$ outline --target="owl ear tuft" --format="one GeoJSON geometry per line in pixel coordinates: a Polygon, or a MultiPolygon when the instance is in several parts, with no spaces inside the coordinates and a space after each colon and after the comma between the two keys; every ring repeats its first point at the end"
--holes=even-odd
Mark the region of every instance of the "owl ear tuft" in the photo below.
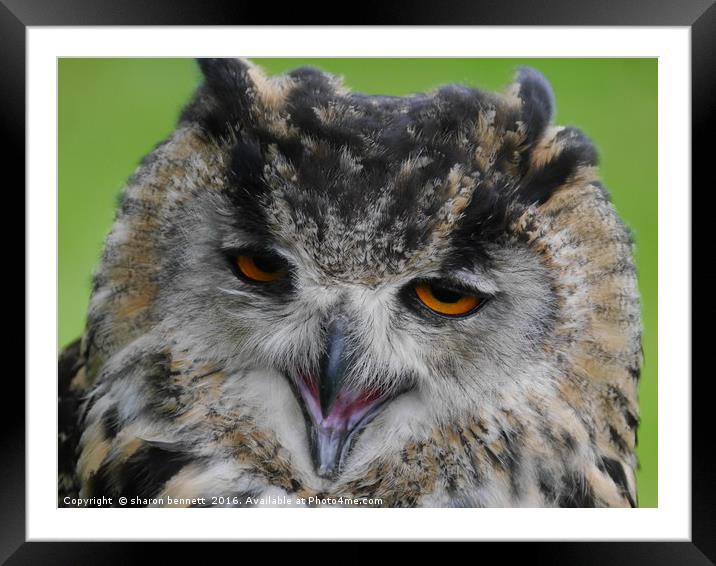
{"type": "Polygon", "coordinates": [[[533,141],[539,137],[549,124],[554,114],[555,108],[555,96],[549,81],[537,70],[527,67],[523,67],[519,69],[513,88],[516,95],[521,101],[521,119],[527,125],[529,132],[529,141],[533,141]]]}
{"type": "Polygon", "coordinates": [[[244,91],[252,86],[252,82],[249,77],[248,72],[251,67],[248,62],[240,59],[232,58],[202,58],[197,60],[199,66],[204,77],[206,84],[216,92],[228,91],[234,93],[244,91]]]}
{"type": "Polygon", "coordinates": [[[210,132],[215,135],[220,135],[232,128],[251,123],[251,110],[255,102],[256,87],[254,77],[256,68],[248,61],[232,58],[196,59],[204,78],[204,84],[198,93],[199,99],[185,110],[183,118],[200,122],[210,132]]]}

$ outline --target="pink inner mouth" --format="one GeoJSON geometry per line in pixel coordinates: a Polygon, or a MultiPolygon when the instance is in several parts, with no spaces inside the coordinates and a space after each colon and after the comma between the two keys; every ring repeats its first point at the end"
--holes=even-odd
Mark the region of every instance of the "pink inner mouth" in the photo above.
{"type": "Polygon", "coordinates": [[[355,428],[370,417],[372,412],[380,405],[385,397],[378,391],[356,391],[347,387],[342,389],[330,407],[328,414],[324,416],[321,411],[319,394],[316,383],[307,376],[301,375],[296,381],[297,387],[303,400],[314,427],[317,468],[318,474],[323,477],[330,477],[336,472],[345,442],[355,428]]]}

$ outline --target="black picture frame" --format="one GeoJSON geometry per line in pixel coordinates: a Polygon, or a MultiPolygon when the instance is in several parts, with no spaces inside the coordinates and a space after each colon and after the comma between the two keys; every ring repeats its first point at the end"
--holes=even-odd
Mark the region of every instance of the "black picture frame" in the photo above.
{"type": "MultiPolygon", "coordinates": [[[[9,190],[13,171],[16,184],[24,187],[25,139],[25,39],[27,26],[102,25],[256,25],[269,22],[273,25],[314,25],[322,18],[330,24],[413,25],[687,26],[691,28],[692,112],[692,186],[713,186],[711,158],[716,107],[716,5],[713,0],[649,1],[601,0],[597,2],[566,0],[527,2],[519,0],[487,0],[430,2],[418,0],[404,5],[366,0],[352,13],[356,16],[352,22],[338,22],[338,13],[330,9],[273,10],[259,3],[156,0],[149,2],[114,0],[0,0],[0,68],[3,74],[0,89],[0,123],[3,145],[5,192],[20,198],[20,190],[9,190]]],[[[716,560],[716,468],[711,460],[711,371],[692,379],[692,530],[690,542],[490,543],[498,546],[501,561],[527,556],[531,563],[570,564],[714,564],[716,560]]],[[[0,559],[9,565],[28,564],[131,564],[149,556],[146,543],[54,543],[25,542],[25,404],[18,401],[25,397],[25,386],[14,371],[7,371],[3,383],[4,407],[0,414],[0,458],[3,474],[0,483],[0,559]]],[[[164,562],[187,554],[186,545],[173,544],[161,549],[164,562]]],[[[23,331],[22,338],[6,337],[10,360],[21,349],[12,343],[26,338],[23,331]]],[[[341,549],[342,560],[372,555],[374,551],[351,552],[341,549]]],[[[17,227],[6,228],[6,242],[16,241],[17,227]]],[[[694,288],[714,279],[694,279],[694,288]]],[[[700,316],[708,316],[714,308],[710,305],[700,316]]],[[[687,381],[692,376],[677,376],[687,381]]]]}

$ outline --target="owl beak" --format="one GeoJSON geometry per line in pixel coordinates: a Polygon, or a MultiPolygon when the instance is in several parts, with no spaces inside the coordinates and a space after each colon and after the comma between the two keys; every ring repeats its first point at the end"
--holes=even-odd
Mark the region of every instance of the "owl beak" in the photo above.
{"type": "Polygon", "coordinates": [[[346,323],[344,319],[338,318],[331,323],[328,328],[325,351],[321,360],[318,387],[321,413],[324,418],[329,415],[331,407],[335,401],[342,386],[348,364],[347,353],[346,323]]]}
{"type": "Polygon", "coordinates": [[[350,363],[345,320],[337,319],[327,328],[326,347],[319,368],[317,379],[302,376],[295,382],[307,416],[311,448],[316,472],[320,477],[332,479],[337,475],[346,448],[350,443],[351,436],[360,432],[378,412],[384,401],[383,396],[376,392],[355,390],[345,384],[345,376],[350,363]]]}

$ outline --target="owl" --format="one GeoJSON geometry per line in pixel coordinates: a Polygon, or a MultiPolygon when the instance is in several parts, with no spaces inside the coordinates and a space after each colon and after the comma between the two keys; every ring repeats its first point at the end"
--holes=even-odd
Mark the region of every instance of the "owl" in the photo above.
{"type": "Polygon", "coordinates": [[[235,59],[202,59],[202,82],[180,116],[176,129],[145,158],[126,187],[94,278],[85,334],[59,355],[59,505],[72,505],[86,498],[126,498],[130,506],[241,506],[266,505],[428,507],[634,507],[641,327],[632,239],[598,177],[596,147],[578,128],[553,126],[554,96],[549,82],[535,70],[523,67],[505,93],[497,94],[453,84],[404,98],[353,93],[337,77],[309,67],[270,77],[251,62],[235,59]]]}

